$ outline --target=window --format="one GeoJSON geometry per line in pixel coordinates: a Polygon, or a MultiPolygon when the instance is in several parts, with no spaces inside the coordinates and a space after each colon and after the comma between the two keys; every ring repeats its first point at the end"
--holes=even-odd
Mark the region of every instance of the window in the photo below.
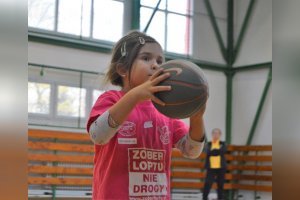
{"type": "Polygon", "coordinates": [[[119,40],[122,36],[123,24],[123,2],[107,0],[95,0],[94,3],[94,10],[98,12],[94,12],[93,37],[93,38],[111,41],[115,41],[119,40]]]}
{"type": "MultiPolygon", "coordinates": [[[[70,37],[75,40],[87,41],[87,44],[97,41],[107,41],[105,45],[113,43],[120,39],[123,34],[123,30],[128,28],[130,18],[123,18],[130,15],[125,13],[125,8],[138,1],[110,0],[28,0],[28,21],[29,31],[38,32],[42,34],[49,33],[58,35],[60,37],[70,37]]],[[[147,34],[152,36],[157,39],[165,51],[175,53],[188,55],[192,54],[191,48],[193,9],[193,0],[161,0],[157,11],[147,29],[147,34]]],[[[140,0],[140,30],[144,31],[159,0],[140,0]]]]}
{"type": "Polygon", "coordinates": [[[41,29],[55,33],[65,34],[84,37],[85,40],[92,39],[104,40],[112,42],[116,41],[123,35],[123,18],[124,2],[121,0],[28,0],[28,26],[36,31],[35,28],[41,29]]]}
{"type": "Polygon", "coordinates": [[[106,91],[98,90],[93,90],[93,100],[92,105],[94,105],[96,101],[101,94],[105,92],[106,91]]]}
{"type": "Polygon", "coordinates": [[[58,86],[58,90],[57,111],[57,115],[62,116],[79,117],[85,117],[85,103],[86,89],[81,89],[76,87],[62,86],[58,86]]]}
{"type": "Polygon", "coordinates": [[[55,0],[28,0],[28,26],[33,27],[49,30],[54,30],[55,26],[55,0]]]}
{"type": "Polygon", "coordinates": [[[58,21],[58,25],[57,23],[58,28],[58,32],[66,33],[88,37],[90,36],[90,30],[91,8],[91,0],[59,0],[58,21]]]}
{"type": "Polygon", "coordinates": [[[60,69],[56,67],[47,66],[43,65],[31,64],[28,68],[28,117],[29,125],[50,126],[57,127],[80,128],[85,128],[87,119],[89,115],[91,108],[96,100],[104,91],[101,85],[97,84],[102,77],[98,73],[68,69],[60,69]]]}
{"type": "Polygon", "coordinates": [[[28,111],[29,113],[44,114],[49,114],[50,112],[50,84],[43,83],[29,82],[28,85],[28,111]]]}
{"type": "MultiPolygon", "coordinates": [[[[160,11],[157,11],[153,18],[151,23],[147,31],[147,34],[152,36],[153,37],[160,43],[164,50],[165,48],[165,13],[160,11]]],[[[141,30],[142,32],[145,28],[152,14],[153,10],[154,9],[152,9],[141,7],[140,15],[141,17],[140,21],[141,25],[141,30]]]]}
{"type": "MultiPolygon", "coordinates": [[[[160,43],[165,51],[170,52],[182,54],[191,54],[191,42],[190,38],[192,38],[191,34],[192,14],[192,0],[161,0],[159,7],[152,20],[148,28],[147,33],[157,39],[160,43]]],[[[159,0],[154,1],[146,0],[141,0],[140,21],[140,28],[142,32],[145,29],[159,0]]]]}

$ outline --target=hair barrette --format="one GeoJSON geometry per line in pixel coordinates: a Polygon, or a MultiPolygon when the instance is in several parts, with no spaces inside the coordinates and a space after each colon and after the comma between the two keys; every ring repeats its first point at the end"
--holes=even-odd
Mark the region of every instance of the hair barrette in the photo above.
{"type": "Polygon", "coordinates": [[[121,53],[122,57],[126,56],[127,52],[126,51],[126,41],[125,41],[122,46],[121,49],[121,53]]]}
{"type": "Polygon", "coordinates": [[[139,37],[139,40],[140,44],[145,44],[145,39],[143,37],[139,37]]]}

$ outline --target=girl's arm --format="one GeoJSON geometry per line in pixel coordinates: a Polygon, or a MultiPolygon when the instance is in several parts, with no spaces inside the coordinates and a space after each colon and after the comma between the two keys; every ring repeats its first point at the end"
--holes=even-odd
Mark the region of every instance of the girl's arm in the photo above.
{"type": "Polygon", "coordinates": [[[204,120],[203,117],[206,107],[206,105],[204,105],[196,114],[190,117],[190,127],[189,132],[191,139],[192,139],[199,142],[203,141],[205,136],[204,120]]]}
{"type": "Polygon", "coordinates": [[[176,146],[182,153],[184,157],[195,159],[196,158],[200,155],[203,149],[205,140],[205,132],[203,116],[205,109],[205,104],[197,113],[190,117],[190,125],[189,134],[187,134],[181,139],[179,141],[176,145],[176,146]]]}
{"type": "Polygon", "coordinates": [[[150,99],[159,104],[164,105],[164,102],[163,102],[154,96],[154,92],[167,91],[172,88],[169,86],[157,86],[158,83],[165,79],[169,77],[169,73],[162,73],[164,69],[160,69],[152,75],[149,80],[142,84],[128,91],[123,97],[100,116],[91,124],[89,132],[92,140],[95,144],[105,144],[109,142],[109,141],[115,134],[118,130],[119,127],[126,119],[135,106],[140,102],[150,99]]]}

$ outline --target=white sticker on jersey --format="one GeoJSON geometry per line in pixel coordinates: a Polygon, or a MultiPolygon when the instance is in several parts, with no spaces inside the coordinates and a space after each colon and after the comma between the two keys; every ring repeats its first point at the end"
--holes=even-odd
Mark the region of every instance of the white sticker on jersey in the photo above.
{"type": "Polygon", "coordinates": [[[137,144],[137,139],[135,138],[118,138],[118,144],[137,144]]]}
{"type": "Polygon", "coordinates": [[[144,123],[144,128],[152,128],[153,126],[153,122],[151,121],[147,121],[145,122],[144,123]]]}

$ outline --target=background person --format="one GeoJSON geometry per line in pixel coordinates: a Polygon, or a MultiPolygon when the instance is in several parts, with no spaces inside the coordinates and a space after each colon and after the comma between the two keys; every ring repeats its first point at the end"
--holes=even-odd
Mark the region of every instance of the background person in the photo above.
{"type": "Polygon", "coordinates": [[[220,128],[216,128],[212,130],[212,141],[207,143],[206,151],[207,155],[206,158],[205,167],[207,172],[205,180],[204,188],[203,193],[203,200],[208,200],[208,196],[212,185],[215,180],[216,180],[217,184],[217,188],[218,200],[224,200],[223,188],[225,180],[226,166],[226,161],[225,157],[226,151],[226,146],[225,142],[221,141],[220,142],[221,132],[220,128]]]}

